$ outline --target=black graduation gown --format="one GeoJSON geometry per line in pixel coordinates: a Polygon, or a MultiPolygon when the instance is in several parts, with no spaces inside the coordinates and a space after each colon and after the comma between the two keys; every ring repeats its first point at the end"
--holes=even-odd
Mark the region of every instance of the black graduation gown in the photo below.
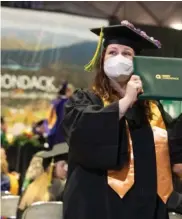
{"type": "Polygon", "coordinates": [[[62,124],[63,131],[67,142],[69,146],[69,158],[68,163],[69,167],[67,183],[65,188],[63,200],[64,204],[63,211],[64,219],[167,219],[168,215],[166,206],[157,194],[156,163],[155,149],[153,135],[151,128],[149,124],[142,124],[138,127],[130,129],[131,138],[133,143],[133,148],[135,159],[135,184],[122,200],[109,186],[107,182],[107,170],[121,169],[123,165],[128,159],[128,141],[126,131],[126,118],[130,125],[130,115],[123,117],[119,122],[119,107],[118,102],[113,103],[105,108],[101,99],[91,92],[78,89],[65,105],[65,115],[62,124]]]}
{"type": "Polygon", "coordinates": [[[171,160],[172,164],[175,164],[182,163],[182,114],[180,114],[178,118],[177,118],[172,122],[170,127],[169,130],[169,142],[170,146],[171,160]]]}
{"type": "MultiPolygon", "coordinates": [[[[182,163],[182,113],[179,117],[172,122],[169,128],[169,142],[171,159],[171,163],[172,165],[180,163],[182,163]]],[[[171,212],[174,208],[176,213],[182,214],[182,182],[178,176],[173,173],[173,178],[174,190],[175,190],[171,196],[168,202],[168,208],[169,208],[171,212]]]]}

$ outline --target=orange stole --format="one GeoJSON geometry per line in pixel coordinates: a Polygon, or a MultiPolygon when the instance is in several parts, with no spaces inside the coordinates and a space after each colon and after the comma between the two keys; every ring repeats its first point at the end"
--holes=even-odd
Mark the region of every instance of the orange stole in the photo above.
{"type": "Polygon", "coordinates": [[[130,134],[128,128],[127,129],[128,138],[128,142],[129,154],[130,154],[129,158],[129,162],[120,170],[119,171],[111,170],[108,171],[108,184],[122,199],[124,196],[130,189],[134,183],[134,158],[132,144],[130,134]]]}
{"type": "MultiPolygon", "coordinates": [[[[157,192],[159,196],[160,196],[164,203],[166,203],[169,197],[173,190],[173,187],[171,169],[170,162],[168,145],[167,132],[160,112],[158,108],[155,104],[151,102],[151,108],[154,115],[150,123],[153,131],[154,137],[156,155],[157,169],[157,192]]],[[[111,170],[108,171],[108,184],[122,199],[126,193],[130,190],[134,183],[134,158],[131,138],[130,135],[128,128],[127,127],[128,139],[128,148],[130,155],[130,159],[127,165],[119,171],[111,170]]],[[[109,104],[109,103],[104,101],[105,106],[109,104]]]]}
{"type": "Polygon", "coordinates": [[[154,135],[155,149],[156,153],[157,171],[157,191],[159,196],[160,196],[164,203],[166,203],[169,197],[173,190],[173,186],[171,168],[169,153],[168,140],[167,132],[165,126],[165,125],[160,112],[156,104],[155,104],[151,102],[151,107],[154,114],[152,121],[150,121],[154,135]]]}

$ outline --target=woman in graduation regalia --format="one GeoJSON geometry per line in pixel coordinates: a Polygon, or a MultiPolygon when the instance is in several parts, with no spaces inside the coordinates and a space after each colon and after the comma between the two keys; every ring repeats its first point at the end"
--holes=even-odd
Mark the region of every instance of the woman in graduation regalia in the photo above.
{"type": "Polygon", "coordinates": [[[60,144],[62,145],[55,146],[49,151],[42,151],[36,154],[36,156],[43,159],[43,163],[42,163],[44,170],[33,180],[29,181],[27,185],[20,198],[17,210],[16,217],[17,219],[21,219],[23,216],[24,211],[32,204],[36,202],[42,201],[46,202],[51,201],[62,201],[63,191],[64,191],[64,187],[60,180],[61,179],[58,179],[56,175],[55,170],[57,163],[63,160],[67,160],[68,154],[68,148],[67,144],[60,144]]]}
{"type": "Polygon", "coordinates": [[[138,95],[142,92],[142,82],[138,76],[132,75],[133,71],[133,59],[134,55],[139,55],[141,50],[146,49],[156,49],[161,47],[160,43],[152,37],[147,36],[144,32],[137,29],[127,21],[123,21],[120,25],[112,26],[104,28],[92,29],[95,34],[100,35],[98,46],[94,57],[85,69],[90,71],[96,66],[97,72],[94,85],[92,90],[77,90],[65,105],[65,113],[62,125],[65,138],[69,146],[69,163],[68,178],[64,194],[64,219],[168,219],[167,202],[173,190],[167,131],[170,119],[164,111],[160,103],[151,101],[142,101],[137,100],[138,95]],[[104,49],[100,57],[97,56],[100,54],[103,37],[105,40],[103,45],[104,49]]]}
{"type": "Polygon", "coordinates": [[[48,141],[50,146],[51,147],[56,144],[60,143],[65,142],[64,137],[61,132],[60,125],[62,121],[63,117],[63,111],[64,105],[65,103],[72,94],[73,92],[73,88],[68,82],[64,82],[58,93],[58,97],[52,103],[53,106],[52,107],[48,117],[48,123],[50,128],[50,132],[48,137],[48,141]]]}

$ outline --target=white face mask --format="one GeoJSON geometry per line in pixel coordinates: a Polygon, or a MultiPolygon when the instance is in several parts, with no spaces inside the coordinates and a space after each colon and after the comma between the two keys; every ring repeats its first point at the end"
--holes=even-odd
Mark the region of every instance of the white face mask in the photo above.
{"type": "Polygon", "coordinates": [[[125,79],[128,79],[131,75],[133,72],[133,61],[119,54],[119,55],[112,57],[108,59],[104,62],[104,71],[108,78],[113,79],[117,81],[122,80],[122,76],[124,80],[125,79]]]}

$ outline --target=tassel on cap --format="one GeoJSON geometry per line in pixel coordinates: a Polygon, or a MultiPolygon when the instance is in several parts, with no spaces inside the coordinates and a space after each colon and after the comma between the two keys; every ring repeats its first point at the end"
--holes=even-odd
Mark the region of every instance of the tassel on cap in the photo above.
{"type": "Polygon", "coordinates": [[[92,59],[88,64],[84,66],[84,70],[90,72],[93,70],[96,65],[98,61],[98,60],[102,47],[103,37],[104,39],[103,27],[102,27],[100,32],[99,39],[97,46],[96,51],[92,59]]]}
{"type": "Polygon", "coordinates": [[[24,183],[23,181],[22,192],[26,190],[29,185],[31,181],[30,179],[25,178],[24,183]]]}
{"type": "Polygon", "coordinates": [[[54,158],[52,158],[49,171],[48,175],[49,185],[50,186],[52,181],[52,177],[54,166],[54,158]]]}

